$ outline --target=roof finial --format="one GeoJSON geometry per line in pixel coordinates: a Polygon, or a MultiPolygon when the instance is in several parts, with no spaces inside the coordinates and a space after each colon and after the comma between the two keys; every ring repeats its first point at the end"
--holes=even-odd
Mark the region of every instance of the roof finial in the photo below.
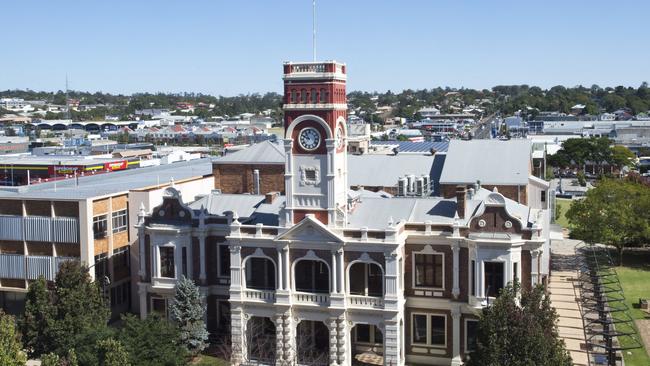
{"type": "Polygon", "coordinates": [[[170,179],[170,186],[174,188],[175,188],[175,184],[174,179],[172,176],[170,179]]]}

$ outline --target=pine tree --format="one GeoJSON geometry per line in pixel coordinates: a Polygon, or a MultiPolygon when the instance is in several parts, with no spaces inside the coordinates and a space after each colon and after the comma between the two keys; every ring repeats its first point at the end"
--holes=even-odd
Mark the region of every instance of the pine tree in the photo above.
{"type": "Polygon", "coordinates": [[[120,342],[115,340],[116,339],[110,339],[102,340],[98,342],[99,365],[103,366],[130,366],[129,355],[124,346],[120,342]]]}
{"type": "Polygon", "coordinates": [[[19,335],[17,333],[15,321],[14,317],[6,314],[0,310],[0,365],[7,366],[24,366],[27,360],[26,354],[22,350],[22,346],[19,335]]]}
{"type": "Polygon", "coordinates": [[[39,357],[43,354],[51,351],[51,343],[47,337],[47,330],[48,326],[51,322],[52,310],[50,294],[47,287],[47,281],[42,277],[40,277],[30,285],[26,297],[25,310],[21,324],[23,342],[27,350],[30,357],[39,357]]]}
{"type": "Polygon", "coordinates": [[[563,342],[558,336],[557,325],[557,315],[542,287],[539,286],[529,291],[525,291],[519,296],[519,284],[509,284],[491,305],[483,309],[478,326],[478,340],[476,350],[471,353],[468,366],[534,365],[539,366],[571,366],[572,362],[563,342]]]}
{"type": "Polygon", "coordinates": [[[204,350],[207,345],[208,334],[205,323],[203,319],[205,310],[198,288],[192,280],[188,279],[183,276],[178,282],[174,299],[170,306],[170,315],[173,321],[179,326],[181,341],[190,353],[194,356],[204,350]]]}
{"type": "Polygon", "coordinates": [[[118,333],[118,339],[127,351],[130,364],[134,366],[183,366],[187,364],[186,360],[187,352],[184,346],[180,344],[179,330],[169,322],[154,315],[142,320],[132,315],[127,315],[122,317],[123,324],[118,333]]]}

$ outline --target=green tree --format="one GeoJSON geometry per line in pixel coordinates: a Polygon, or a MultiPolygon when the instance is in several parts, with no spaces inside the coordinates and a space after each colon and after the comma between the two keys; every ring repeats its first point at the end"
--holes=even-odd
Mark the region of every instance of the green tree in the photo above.
{"type": "Polygon", "coordinates": [[[202,302],[201,295],[198,288],[193,281],[183,276],[177,283],[175,296],[170,306],[170,315],[172,320],[177,324],[180,329],[180,338],[182,343],[190,353],[191,355],[195,356],[200,352],[204,350],[207,345],[208,334],[204,320],[204,315],[206,310],[202,302]]]}
{"type": "Polygon", "coordinates": [[[41,366],[60,366],[61,364],[61,359],[57,354],[53,353],[49,353],[44,355],[43,355],[41,359],[41,366]]]}
{"type": "Polygon", "coordinates": [[[633,152],[626,147],[621,145],[611,146],[611,154],[609,162],[620,169],[627,166],[628,167],[633,165],[635,160],[636,156],[633,152]]]}
{"type": "Polygon", "coordinates": [[[27,358],[26,354],[22,350],[22,346],[16,325],[14,317],[6,314],[0,309],[0,365],[7,366],[20,366],[25,365],[27,358]]]}
{"type": "Polygon", "coordinates": [[[539,366],[571,366],[572,362],[563,341],[559,339],[556,325],[557,319],[557,314],[543,288],[539,286],[529,291],[523,291],[519,299],[519,284],[515,283],[507,286],[502,290],[499,297],[489,306],[483,309],[478,325],[477,346],[475,351],[471,355],[467,365],[472,366],[532,365],[539,366]]]}
{"type": "Polygon", "coordinates": [[[118,339],[125,348],[129,356],[129,361],[132,366],[178,366],[185,365],[186,361],[187,352],[185,348],[181,343],[178,329],[167,321],[155,316],[151,316],[144,320],[141,320],[132,315],[126,315],[122,317],[123,325],[118,334],[118,339]]]}
{"type": "Polygon", "coordinates": [[[125,348],[120,342],[115,340],[116,339],[110,339],[102,340],[98,342],[97,349],[98,347],[99,364],[102,366],[130,366],[129,357],[128,353],[125,348]]]}
{"type": "Polygon", "coordinates": [[[51,303],[51,298],[47,286],[47,282],[43,277],[39,277],[37,280],[30,284],[28,292],[26,296],[25,310],[21,324],[23,342],[28,351],[30,357],[38,357],[52,349],[52,345],[47,333],[48,327],[52,322],[52,315],[53,311],[51,303]]]}
{"type": "Polygon", "coordinates": [[[95,353],[95,345],[100,340],[110,337],[111,331],[107,325],[110,313],[103,296],[97,283],[92,281],[87,268],[74,261],[67,261],[62,264],[55,280],[53,321],[47,332],[52,344],[51,351],[59,355],[67,354],[68,350],[75,349],[81,365],[94,365],[98,362],[95,353]]]}
{"type": "Polygon", "coordinates": [[[599,243],[614,246],[617,250],[620,264],[622,264],[623,248],[640,244],[650,239],[650,188],[642,184],[630,181],[605,179],[600,182],[596,188],[588,191],[585,199],[573,202],[566,214],[567,219],[572,226],[571,236],[591,244],[599,243]]]}

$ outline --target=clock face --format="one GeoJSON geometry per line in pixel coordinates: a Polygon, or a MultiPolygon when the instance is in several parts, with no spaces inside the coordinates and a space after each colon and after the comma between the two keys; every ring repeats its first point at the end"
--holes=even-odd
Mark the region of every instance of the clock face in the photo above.
{"type": "Polygon", "coordinates": [[[341,126],[339,126],[336,131],[336,146],[337,148],[341,148],[343,146],[344,142],[343,130],[341,126]]]}
{"type": "Polygon", "coordinates": [[[301,147],[306,150],[314,150],[320,145],[321,141],[321,135],[315,128],[309,127],[304,129],[300,133],[299,138],[299,142],[301,147]]]}

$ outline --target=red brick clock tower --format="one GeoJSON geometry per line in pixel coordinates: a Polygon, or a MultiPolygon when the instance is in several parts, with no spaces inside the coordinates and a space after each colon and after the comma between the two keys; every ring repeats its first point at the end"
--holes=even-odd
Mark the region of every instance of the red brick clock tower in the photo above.
{"type": "Polygon", "coordinates": [[[296,63],[290,62],[284,63],[284,115],[286,164],[285,168],[286,212],[286,224],[291,225],[302,220],[306,214],[311,214],[328,226],[344,226],[346,221],[347,187],[346,118],[347,113],[346,92],[346,65],[335,61],[296,63]]]}

